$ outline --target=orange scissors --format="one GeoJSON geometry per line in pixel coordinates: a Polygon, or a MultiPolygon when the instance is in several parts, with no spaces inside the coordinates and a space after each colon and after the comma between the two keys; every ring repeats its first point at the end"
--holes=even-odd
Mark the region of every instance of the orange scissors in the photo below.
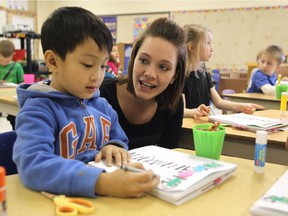
{"type": "Polygon", "coordinates": [[[94,212],[95,211],[95,207],[92,202],[83,199],[77,198],[68,198],[64,195],[56,195],[46,192],[40,192],[44,195],[49,198],[53,200],[56,205],[56,215],[59,216],[76,216],[79,214],[77,213],[84,214],[90,214],[94,212]]]}

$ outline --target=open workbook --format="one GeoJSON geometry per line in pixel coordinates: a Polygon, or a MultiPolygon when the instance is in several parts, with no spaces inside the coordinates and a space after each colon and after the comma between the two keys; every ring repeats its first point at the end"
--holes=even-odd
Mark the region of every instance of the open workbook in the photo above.
{"type": "Polygon", "coordinates": [[[288,169],[278,180],[260,199],[255,202],[251,209],[251,214],[255,216],[287,216],[288,214],[288,169]]]}
{"type": "MultiPolygon", "coordinates": [[[[236,164],[210,159],[200,157],[190,154],[180,152],[156,146],[147,146],[135,149],[129,151],[131,155],[132,162],[140,162],[144,165],[145,169],[152,170],[155,174],[160,176],[160,182],[156,189],[149,193],[152,195],[166,201],[176,205],[179,205],[199,195],[221,183],[225,180],[236,170],[237,166],[236,164]]],[[[107,167],[103,161],[98,163],[94,162],[89,162],[90,165],[103,168],[108,172],[112,172],[119,167],[114,166],[112,167],[107,167]]]]}
{"type": "Polygon", "coordinates": [[[263,117],[252,115],[241,113],[235,113],[237,114],[219,115],[209,116],[209,121],[213,122],[216,121],[222,123],[229,124],[235,127],[246,130],[255,131],[260,130],[271,131],[271,132],[285,126],[288,126],[288,121],[279,119],[264,117],[263,117]]]}

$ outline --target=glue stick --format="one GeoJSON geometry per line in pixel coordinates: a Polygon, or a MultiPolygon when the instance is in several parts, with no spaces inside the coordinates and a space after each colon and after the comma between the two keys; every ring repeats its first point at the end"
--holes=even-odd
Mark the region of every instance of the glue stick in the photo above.
{"type": "Polygon", "coordinates": [[[287,105],[287,100],[288,92],[282,92],[281,95],[281,99],[280,110],[282,111],[286,111],[287,105]]]}
{"type": "Polygon", "coordinates": [[[7,216],[7,212],[6,199],[6,172],[4,167],[0,166],[0,216],[7,216]]]}
{"type": "Polygon", "coordinates": [[[286,113],[287,103],[288,92],[282,92],[281,95],[280,109],[281,113],[281,117],[284,118],[286,117],[286,113]]]}
{"type": "Polygon", "coordinates": [[[263,173],[264,171],[266,158],[267,140],[267,135],[268,135],[267,131],[256,131],[256,139],[254,157],[254,171],[258,173],[263,173]]]}

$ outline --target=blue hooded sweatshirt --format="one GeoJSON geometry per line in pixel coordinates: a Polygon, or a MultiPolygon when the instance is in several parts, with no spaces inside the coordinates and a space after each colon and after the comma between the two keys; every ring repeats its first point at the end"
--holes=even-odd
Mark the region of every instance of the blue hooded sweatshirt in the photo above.
{"type": "Polygon", "coordinates": [[[44,83],[38,83],[32,85],[26,84],[20,85],[17,89],[17,96],[19,105],[21,109],[16,119],[16,129],[17,137],[13,151],[13,159],[17,165],[19,175],[24,185],[34,190],[42,191],[46,191],[57,194],[95,197],[95,186],[99,176],[104,170],[89,166],[86,163],[93,160],[101,148],[108,144],[113,144],[128,149],[128,140],[118,121],[118,115],[104,98],[99,97],[100,94],[99,89],[92,98],[88,100],[83,100],[71,95],[65,94],[56,90],[44,83]]]}

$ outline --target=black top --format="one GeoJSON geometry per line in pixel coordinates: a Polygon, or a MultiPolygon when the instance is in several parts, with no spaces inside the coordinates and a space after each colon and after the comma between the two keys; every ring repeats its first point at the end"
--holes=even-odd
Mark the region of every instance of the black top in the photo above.
{"type": "Polygon", "coordinates": [[[100,96],[106,98],[111,105],[118,114],[120,124],[125,132],[129,139],[129,149],[131,149],[149,145],[157,145],[162,147],[171,148],[176,148],[178,144],[181,129],[182,125],[183,113],[183,101],[181,100],[174,115],[170,114],[170,110],[157,110],[151,121],[144,124],[132,124],[128,122],[121,109],[118,100],[116,96],[116,79],[105,79],[102,84],[100,88],[100,96]]]}
{"type": "Polygon", "coordinates": [[[184,87],[183,92],[185,95],[186,104],[186,108],[192,109],[193,108],[197,108],[199,105],[204,104],[209,107],[211,99],[211,95],[210,90],[213,86],[210,73],[206,72],[197,71],[197,73],[195,72],[191,72],[188,78],[186,78],[184,87]]]}

